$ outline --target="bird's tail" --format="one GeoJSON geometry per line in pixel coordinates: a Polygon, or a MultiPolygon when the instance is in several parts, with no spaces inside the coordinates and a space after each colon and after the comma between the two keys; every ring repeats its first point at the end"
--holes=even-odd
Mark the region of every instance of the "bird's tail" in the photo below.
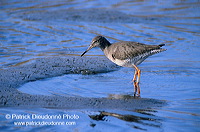
{"type": "Polygon", "coordinates": [[[165,44],[159,44],[160,47],[165,46],[165,44]]]}
{"type": "Polygon", "coordinates": [[[166,49],[160,48],[163,46],[165,46],[165,44],[159,44],[158,46],[160,47],[159,51],[160,52],[168,50],[166,49]]]}

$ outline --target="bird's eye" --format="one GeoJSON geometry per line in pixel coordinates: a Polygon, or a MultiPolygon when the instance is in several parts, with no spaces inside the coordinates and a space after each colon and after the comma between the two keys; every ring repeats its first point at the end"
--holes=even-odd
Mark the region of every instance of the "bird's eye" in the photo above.
{"type": "Polygon", "coordinates": [[[93,41],[93,43],[98,43],[99,41],[100,40],[97,40],[93,41]]]}

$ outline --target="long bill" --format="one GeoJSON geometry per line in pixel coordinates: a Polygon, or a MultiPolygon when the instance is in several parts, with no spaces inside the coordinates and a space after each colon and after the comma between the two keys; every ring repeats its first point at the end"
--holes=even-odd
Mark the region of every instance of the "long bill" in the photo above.
{"type": "Polygon", "coordinates": [[[91,49],[93,48],[92,44],[86,51],[81,54],[81,57],[91,49]]]}

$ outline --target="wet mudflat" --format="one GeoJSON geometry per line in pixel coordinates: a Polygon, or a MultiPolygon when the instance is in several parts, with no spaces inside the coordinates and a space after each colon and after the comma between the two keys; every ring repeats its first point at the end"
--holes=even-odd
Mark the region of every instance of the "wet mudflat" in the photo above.
{"type": "Polygon", "coordinates": [[[150,2],[124,2],[116,1],[107,3],[103,3],[96,1],[74,1],[68,2],[32,1],[1,1],[0,36],[0,99],[1,111],[0,122],[1,130],[19,130],[23,131],[48,130],[58,131],[62,130],[77,131],[101,131],[105,130],[130,131],[199,131],[200,112],[199,99],[200,92],[199,69],[199,41],[200,35],[199,26],[199,3],[195,1],[173,2],[163,2],[158,3],[150,2]],[[167,51],[153,56],[149,58],[139,66],[142,71],[141,84],[140,84],[142,92],[141,98],[133,98],[133,87],[131,83],[133,73],[133,69],[129,68],[120,68],[105,58],[99,48],[91,50],[84,58],[79,56],[88,46],[92,38],[97,35],[104,35],[109,41],[114,42],[122,40],[142,42],[148,44],[156,44],[165,43],[167,51]]]}

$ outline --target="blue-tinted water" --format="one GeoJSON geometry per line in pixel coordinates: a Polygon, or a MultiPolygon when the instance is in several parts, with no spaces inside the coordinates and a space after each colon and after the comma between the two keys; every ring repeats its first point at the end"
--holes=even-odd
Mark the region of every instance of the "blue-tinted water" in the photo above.
{"type": "MultiPolygon", "coordinates": [[[[145,111],[107,110],[110,113],[104,113],[105,116],[103,120],[99,121],[92,119],[87,115],[92,115],[99,114],[99,111],[83,110],[50,109],[46,108],[1,108],[1,124],[2,130],[18,130],[19,128],[23,131],[38,130],[45,130],[58,131],[62,130],[83,131],[102,131],[106,130],[131,131],[200,131],[199,123],[200,121],[200,59],[199,54],[200,30],[200,3],[197,1],[169,1],[157,2],[135,1],[131,2],[119,1],[60,1],[3,1],[0,2],[0,12],[1,16],[0,21],[0,69],[4,69],[20,65],[31,61],[36,58],[41,58],[51,56],[62,56],[69,55],[76,56],[81,54],[88,46],[92,38],[97,35],[103,35],[107,37],[109,41],[114,42],[121,40],[142,42],[148,44],[156,44],[165,43],[167,51],[160,53],[149,58],[139,66],[142,70],[141,83],[142,97],[151,98],[167,101],[167,105],[156,109],[145,111]],[[33,126],[17,126],[13,124],[17,119],[9,120],[5,119],[5,115],[14,113],[21,114],[60,114],[62,115],[67,113],[79,115],[79,119],[75,120],[76,125],[33,126]],[[114,17],[104,18],[99,18],[93,14],[93,19],[86,14],[80,14],[81,11],[73,16],[67,15],[62,15],[62,11],[67,9],[74,10],[82,10],[89,13],[96,10],[119,12],[127,19],[119,19],[114,17]],[[136,116],[134,121],[128,121],[120,118],[120,115],[132,115],[136,116]],[[47,11],[56,13],[55,18],[50,15],[47,11]],[[123,14],[127,14],[135,19],[130,19],[123,14]],[[37,11],[42,12],[38,14],[37,11]]],[[[129,95],[133,93],[133,88],[131,81],[133,74],[133,69],[129,68],[122,68],[117,71],[93,75],[82,75],[70,74],[27,83],[18,88],[19,91],[30,94],[71,96],[94,97],[98,98],[116,95],[129,95]]],[[[92,55],[99,56],[103,55],[102,51],[97,48],[88,52],[87,55],[92,55]]]]}

